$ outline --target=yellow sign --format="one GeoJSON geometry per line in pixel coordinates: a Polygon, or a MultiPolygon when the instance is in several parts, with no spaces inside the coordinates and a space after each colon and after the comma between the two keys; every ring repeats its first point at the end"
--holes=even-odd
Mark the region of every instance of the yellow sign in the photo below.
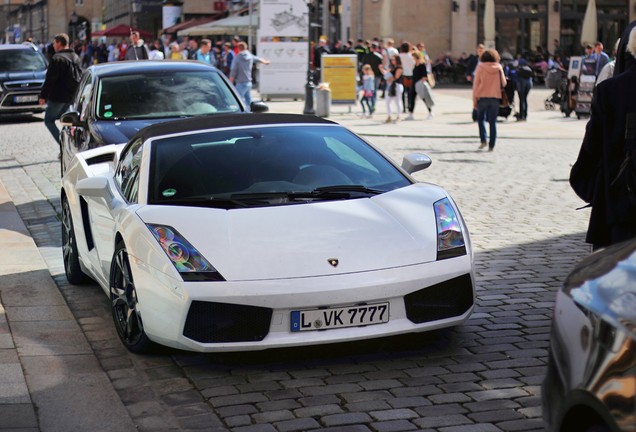
{"type": "Polygon", "coordinates": [[[321,81],[328,83],[331,91],[331,97],[332,103],[345,103],[356,104],[357,59],[357,55],[322,55],[321,60],[322,70],[321,81]]]}

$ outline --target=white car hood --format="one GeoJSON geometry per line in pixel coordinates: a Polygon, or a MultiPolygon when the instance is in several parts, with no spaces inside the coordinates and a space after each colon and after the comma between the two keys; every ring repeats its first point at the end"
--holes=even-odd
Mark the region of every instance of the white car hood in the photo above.
{"type": "Polygon", "coordinates": [[[150,205],[141,207],[137,213],[144,222],[172,226],[190,243],[229,281],[308,277],[369,271],[429,262],[436,259],[436,228],[433,203],[447,196],[442,188],[426,184],[415,184],[404,188],[370,198],[267,207],[225,210],[221,209],[150,205]],[[331,259],[339,261],[337,267],[329,263],[331,259]]]}

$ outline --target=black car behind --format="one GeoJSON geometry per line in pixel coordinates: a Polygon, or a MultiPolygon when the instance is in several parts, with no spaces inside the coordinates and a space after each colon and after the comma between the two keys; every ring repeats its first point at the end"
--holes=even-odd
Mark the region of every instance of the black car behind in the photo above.
{"type": "MultiPolygon", "coordinates": [[[[245,106],[232,85],[220,71],[209,65],[193,61],[129,61],[108,63],[91,66],[85,72],[69,111],[61,117],[63,127],[60,138],[62,150],[62,174],[75,153],[100,146],[127,142],[136,132],[152,124],[183,118],[229,113],[241,113],[250,111],[245,106]]],[[[268,110],[264,104],[256,102],[251,105],[251,112],[262,112],[268,110]]]]}

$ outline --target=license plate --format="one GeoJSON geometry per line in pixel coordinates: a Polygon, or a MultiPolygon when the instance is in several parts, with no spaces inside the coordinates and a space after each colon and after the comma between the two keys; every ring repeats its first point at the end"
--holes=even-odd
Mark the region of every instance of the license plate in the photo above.
{"type": "Polygon", "coordinates": [[[331,329],[378,324],[389,322],[389,303],[379,303],[377,304],[351,306],[338,308],[318,309],[294,311],[291,312],[291,331],[294,332],[331,329]]]}
{"type": "Polygon", "coordinates": [[[14,98],[14,102],[17,103],[37,102],[38,100],[38,95],[28,95],[24,96],[15,96],[14,98]]]}

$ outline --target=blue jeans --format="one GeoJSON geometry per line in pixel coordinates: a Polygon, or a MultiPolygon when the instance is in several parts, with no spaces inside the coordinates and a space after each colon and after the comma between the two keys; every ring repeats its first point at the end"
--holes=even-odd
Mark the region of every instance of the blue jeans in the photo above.
{"type": "Polygon", "coordinates": [[[477,121],[479,128],[479,133],[481,142],[486,142],[487,140],[490,148],[494,148],[497,134],[496,127],[496,121],[500,103],[500,99],[494,98],[480,98],[477,103],[477,121]],[[488,122],[490,127],[490,139],[488,140],[488,136],[486,132],[485,122],[488,122]]]}
{"type": "Polygon", "coordinates": [[[243,100],[247,106],[247,110],[250,111],[252,82],[245,82],[243,83],[235,83],[235,87],[239,95],[243,100]]]}
{"type": "Polygon", "coordinates": [[[61,116],[63,114],[67,111],[70,104],[65,102],[58,102],[47,100],[47,106],[45,112],[44,119],[44,123],[55,140],[59,144],[59,140],[60,132],[58,128],[55,123],[61,116]]]}
{"type": "Polygon", "coordinates": [[[519,98],[519,119],[526,119],[527,117],[528,104],[527,99],[529,92],[532,88],[532,79],[518,79],[516,82],[516,88],[519,98]]]}
{"type": "Polygon", "coordinates": [[[369,114],[373,114],[373,113],[375,109],[373,105],[373,97],[362,96],[361,101],[361,105],[363,113],[366,113],[365,107],[365,103],[368,108],[369,114]]]}

